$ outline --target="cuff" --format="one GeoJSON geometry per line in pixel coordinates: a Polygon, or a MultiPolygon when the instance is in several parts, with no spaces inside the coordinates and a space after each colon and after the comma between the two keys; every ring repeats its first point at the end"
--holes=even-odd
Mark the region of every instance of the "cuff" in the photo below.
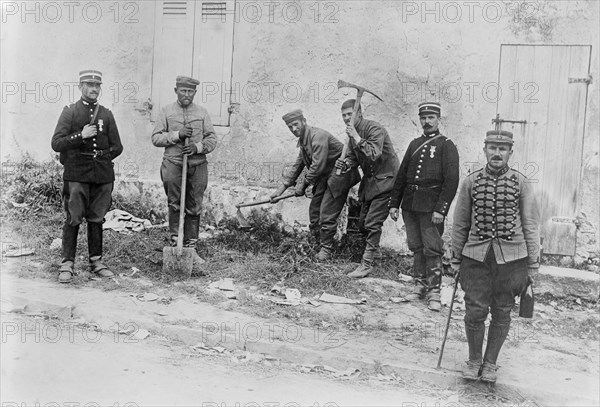
{"type": "Polygon", "coordinates": [[[449,209],[450,203],[445,201],[438,201],[433,211],[437,212],[445,216],[447,216],[449,209]]]}
{"type": "Polygon", "coordinates": [[[168,138],[170,143],[173,144],[178,144],[176,143],[180,142],[179,133],[178,131],[171,131],[173,132],[169,132],[169,134],[168,138]]]}
{"type": "Polygon", "coordinates": [[[530,269],[539,269],[540,265],[539,261],[534,263],[528,263],[527,268],[530,269]]]}
{"type": "Polygon", "coordinates": [[[71,142],[73,144],[79,144],[83,142],[83,138],[82,133],[76,133],[67,137],[70,143],[71,142]]]}
{"type": "Polygon", "coordinates": [[[195,144],[197,148],[197,152],[198,154],[202,154],[203,152],[203,147],[204,149],[203,143],[204,142],[200,141],[196,143],[195,144]]]}

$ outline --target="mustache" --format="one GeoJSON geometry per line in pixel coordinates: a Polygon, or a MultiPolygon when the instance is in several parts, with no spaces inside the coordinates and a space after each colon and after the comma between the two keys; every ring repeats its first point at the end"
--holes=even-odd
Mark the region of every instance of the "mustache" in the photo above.
{"type": "Polygon", "coordinates": [[[500,156],[494,156],[490,159],[495,160],[502,160],[502,157],[500,156]]]}
{"type": "Polygon", "coordinates": [[[426,129],[433,127],[431,126],[433,125],[428,124],[426,124],[422,127],[426,129]]]}

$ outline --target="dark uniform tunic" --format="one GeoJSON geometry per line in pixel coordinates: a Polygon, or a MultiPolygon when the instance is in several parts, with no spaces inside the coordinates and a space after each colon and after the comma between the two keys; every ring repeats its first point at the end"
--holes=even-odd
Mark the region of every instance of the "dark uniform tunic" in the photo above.
{"type": "Polygon", "coordinates": [[[112,112],[104,107],[99,106],[97,115],[93,123],[97,129],[96,136],[84,140],[81,133],[85,125],[90,123],[97,103],[90,103],[80,98],[79,101],[64,108],[58,121],[51,144],[53,150],[60,153],[60,162],[65,166],[63,175],[65,206],[69,223],[73,226],[80,224],[84,216],[90,222],[102,222],[105,214],[110,208],[113,183],[115,178],[112,160],[119,156],[123,150],[118,130],[112,112]]]}
{"type": "Polygon", "coordinates": [[[377,122],[361,118],[354,126],[361,139],[357,144],[352,137],[349,137],[348,152],[345,158],[348,165],[353,168],[359,165],[364,173],[359,189],[359,198],[361,202],[361,212],[359,220],[359,228],[367,235],[366,240],[367,245],[363,259],[368,259],[379,247],[382,226],[388,215],[388,207],[390,196],[399,165],[399,160],[396,154],[390,138],[385,128],[377,122]]]}
{"type": "Polygon", "coordinates": [[[457,150],[453,142],[443,135],[433,140],[440,133],[436,133],[428,136],[424,135],[411,141],[401,163],[391,196],[390,207],[397,208],[402,207],[404,220],[407,232],[407,242],[410,250],[414,252],[422,251],[427,256],[441,256],[443,252],[443,243],[442,238],[444,223],[436,224],[431,223],[431,216],[434,211],[446,216],[457,189],[459,181],[459,159],[457,150]],[[432,140],[424,146],[419,148],[426,140],[432,140]]]}
{"type": "Polygon", "coordinates": [[[358,182],[360,178],[357,170],[336,176],[334,166],[336,161],[340,156],[344,145],[329,132],[316,127],[306,126],[305,132],[298,140],[299,154],[294,164],[282,183],[287,187],[293,185],[306,166],[305,186],[313,185],[313,196],[309,208],[310,229],[314,234],[319,233],[321,244],[328,247],[332,246],[334,237],[337,227],[337,220],[346,201],[350,188],[358,182]]]}
{"type": "Polygon", "coordinates": [[[480,351],[485,331],[485,321],[490,310],[492,315],[484,360],[494,365],[510,327],[510,312],[515,303],[515,298],[527,284],[528,268],[539,268],[539,209],[531,184],[524,175],[507,166],[496,173],[488,167],[471,173],[462,183],[455,211],[452,236],[453,262],[460,263],[460,282],[465,294],[465,323],[470,351],[469,360],[478,361],[482,358],[480,351]]]}

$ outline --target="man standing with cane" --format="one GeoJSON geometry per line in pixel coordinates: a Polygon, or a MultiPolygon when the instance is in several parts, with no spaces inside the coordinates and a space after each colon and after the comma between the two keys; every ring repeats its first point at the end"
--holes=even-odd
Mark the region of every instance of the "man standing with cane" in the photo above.
{"type": "Polygon", "coordinates": [[[455,211],[452,236],[453,268],[460,264],[460,282],[465,294],[465,328],[469,351],[469,358],[463,371],[463,377],[470,380],[476,380],[480,377],[482,381],[492,383],[496,382],[497,358],[510,329],[511,310],[515,303],[515,297],[521,293],[528,283],[528,274],[539,268],[539,210],[531,183],[524,175],[509,167],[508,162],[512,154],[513,134],[507,131],[493,130],[487,132],[484,148],[487,164],[484,168],[470,174],[462,183],[455,211]],[[487,346],[483,356],[482,351],[485,330],[485,321],[490,310],[492,317],[488,332],[487,346]]]}

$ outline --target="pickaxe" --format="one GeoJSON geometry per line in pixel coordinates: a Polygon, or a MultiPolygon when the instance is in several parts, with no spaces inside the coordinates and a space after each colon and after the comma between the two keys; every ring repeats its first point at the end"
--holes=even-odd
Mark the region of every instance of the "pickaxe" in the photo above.
{"type": "MultiPolygon", "coordinates": [[[[382,99],[374,93],[367,89],[363,87],[356,85],[350,83],[342,80],[338,80],[337,84],[338,88],[347,87],[353,88],[357,89],[357,95],[356,100],[350,122],[350,126],[354,126],[357,113],[360,106],[361,99],[364,93],[366,92],[371,94],[381,101],[383,102],[383,99],[382,99]]],[[[347,137],[342,150],[341,158],[344,159],[346,155],[348,146],[348,140],[347,137]]],[[[341,174],[341,168],[336,171],[337,176],[341,174]]]]}
{"type": "Polygon", "coordinates": [[[279,196],[272,199],[269,199],[247,203],[240,203],[236,205],[237,211],[236,216],[238,221],[240,225],[240,229],[248,229],[252,226],[250,224],[243,215],[240,208],[245,207],[265,204],[268,203],[275,203],[281,200],[288,199],[297,195],[294,193],[290,193],[288,194],[279,196]]]}

